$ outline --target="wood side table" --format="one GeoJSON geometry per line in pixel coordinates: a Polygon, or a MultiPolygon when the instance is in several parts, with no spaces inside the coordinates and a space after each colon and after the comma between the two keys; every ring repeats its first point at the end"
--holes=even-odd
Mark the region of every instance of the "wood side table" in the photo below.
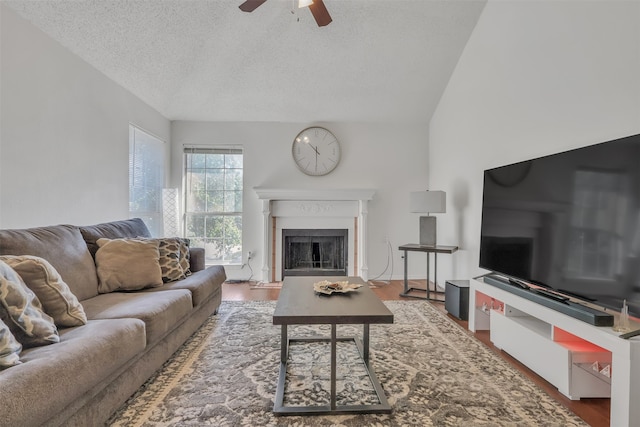
{"type": "Polygon", "coordinates": [[[398,249],[404,251],[404,288],[402,293],[400,293],[401,296],[441,301],[441,299],[431,298],[431,293],[439,294],[443,294],[445,293],[437,290],[437,253],[452,254],[458,250],[458,246],[429,245],[406,244],[398,247],[400,248],[398,249]],[[427,254],[426,289],[411,287],[408,284],[408,252],[422,252],[427,254]],[[434,291],[430,290],[429,280],[430,274],[430,254],[434,253],[434,291]],[[409,293],[413,291],[427,292],[425,297],[409,293]]]}

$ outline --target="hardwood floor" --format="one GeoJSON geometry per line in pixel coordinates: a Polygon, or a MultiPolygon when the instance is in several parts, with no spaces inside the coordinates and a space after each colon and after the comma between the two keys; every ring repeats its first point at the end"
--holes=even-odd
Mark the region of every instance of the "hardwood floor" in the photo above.
{"type": "MultiPolygon", "coordinates": [[[[478,331],[474,336],[544,390],[552,397],[572,411],[593,427],[602,427],[609,426],[610,403],[609,399],[582,399],[574,402],[563,395],[552,385],[512,357],[493,346],[490,341],[488,331],[478,331]]],[[[277,300],[280,288],[253,288],[251,283],[246,282],[223,284],[222,299],[237,301],[262,300],[277,300]]],[[[403,297],[399,295],[403,288],[403,282],[399,280],[393,280],[389,282],[377,281],[372,282],[376,287],[372,290],[383,300],[416,300],[413,298],[403,297]]],[[[468,326],[467,321],[462,321],[448,315],[453,320],[466,330],[468,326]]],[[[443,302],[430,302],[436,307],[446,313],[443,302]]],[[[424,286],[424,281],[413,281],[412,286],[424,286]]]]}

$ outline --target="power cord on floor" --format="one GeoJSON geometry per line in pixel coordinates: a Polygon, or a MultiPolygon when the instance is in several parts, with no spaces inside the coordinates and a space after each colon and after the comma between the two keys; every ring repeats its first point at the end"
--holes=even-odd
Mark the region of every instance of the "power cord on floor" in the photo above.
{"type": "Polygon", "coordinates": [[[385,281],[384,280],[380,281],[385,284],[389,284],[391,279],[393,275],[394,266],[392,252],[392,246],[390,240],[386,239],[387,247],[387,263],[383,271],[377,276],[368,281],[373,281],[377,280],[385,274],[390,266],[391,268],[389,276],[389,279],[385,281]]]}
{"type": "Polygon", "coordinates": [[[253,253],[250,251],[249,250],[247,257],[247,263],[245,264],[243,263],[241,267],[241,271],[246,266],[248,266],[250,270],[250,275],[248,279],[245,281],[250,282],[254,274],[253,269],[250,262],[253,257],[253,253]]]}

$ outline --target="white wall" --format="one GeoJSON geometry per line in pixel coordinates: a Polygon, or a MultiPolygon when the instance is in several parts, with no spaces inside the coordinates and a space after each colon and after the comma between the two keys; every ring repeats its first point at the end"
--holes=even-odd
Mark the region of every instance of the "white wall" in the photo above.
{"type": "Polygon", "coordinates": [[[1,24],[0,93],[1,116],[0,147],[0,228],[19,228],[60,223],[87,224],[126,218],[128,213],[128,126],[131,122],[169,142],[170,122],[137,98],[44,34],[0,3],[1,24]]]}
{"type": "Polygon", "coordinates": [[[482,273],[478,266],[483,169],[640,133],[640,2],[598,1],[490,1],[486,6],[430,123],[429,176],[432,187],[447,191],[451,210],[439,219],[439,231],[443,239],[460,245],[462,249],[448,260],[443,257],[441,268],[444,275],[461,279],[469,278],[482,273]]]}
{"type": "MultiPolygon", "coordinates": [[[[391,241],[394,266],[394,278],[401,278],[403,272],[398,245],[416,241],[418,234],[418,216],[409,213],[408,202],[409,192],[427,188],[427,142],[428,128],[426,124],[419,125],[339,123],[224,123],[176,121],[172,123],[172,186],[181,187],[182,159],[182,147],[186,144],[240,144],[245,148],[244,183],[243,249],[245,254],[249,250],[257,253],[252,265],[256,279],[270,279],[261,277],[263,238],[263,226],[262,205],[252,188],[259,187],[296,188],[309,189],[372,188],[377,192],[369,205],[369,277],[374,278],[382,272],[387,264],[387,245],[383,242],[386,236],[391,241]],[[291,149],[293,140],[300,131],[311,125],[321,125],[332,131],[341,142],[343,159],[332,173],[323,177],[309,177],[299,171],[292,160],[291,149]]],[[[417,257],[410,265],[410,277],[424,277],[425,262],[417,257]]],[[[249,268],[239,271],[227,268],[229,278],[249,278],[249,268]]],[[[389,271],[380,279],[389,279],[389,271]]]]}

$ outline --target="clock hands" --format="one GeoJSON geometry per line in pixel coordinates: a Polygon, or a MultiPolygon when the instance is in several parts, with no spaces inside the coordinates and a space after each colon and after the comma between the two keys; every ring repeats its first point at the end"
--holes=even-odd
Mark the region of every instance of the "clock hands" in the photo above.
{"type": "Polygon", "coordinates": [[[318,157],[320,154],[317,148],[317,146],[313,146],[313,145],[309,143],[309,145],[315,152],[315,169],[317,172],[318,161],[318,157]]]}

